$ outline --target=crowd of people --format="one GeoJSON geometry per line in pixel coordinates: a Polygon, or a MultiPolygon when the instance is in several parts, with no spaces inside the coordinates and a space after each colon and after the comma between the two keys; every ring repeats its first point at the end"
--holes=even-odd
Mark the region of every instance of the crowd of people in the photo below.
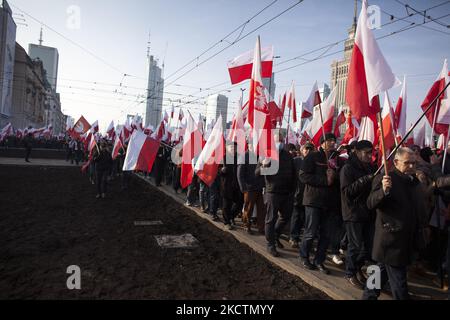
{"type": "MultiPolygon", "coordinates": [[[[298,250],[301,266],[306,269],[327,274],[331,273],[324,263],[328,257],[333,264],[345,266],[345,277],[351,285],[361,289],[363,299],[377,299],[382,291],[390,292],[394,299],[409,299],[407,270],[413,266],[418,273],[427,270],[449,272],[450,264],[448,229],[450,225],[450,158],[443,159],[445,152],[417,146],[400,147],[397,151],[387,174],[382,170],[377,174],[377,166],[374,162],[374,148],[371,142],[363,140],[337,148],[335,135],[329,133],[322,136],[318,149],[310,142],[300,147],[290,144],[279,143],[278,172],[270,175],[264,174],[264,170],[273,164],[267,159],[252,163],[249,159],[255,156],[250,143],[245,155],[246,163],[239,163],[236,144],[227,145],[226,151],[234,161],[220,165],[215,180],[209,187],[194,174],[193,180],[186,190],[181,190],[180,182],[181,166],[171,162],[175,146],[162,143],[151,172],[143,174],[154,179],[156,186],[167,185],[172,187],[176,193],[186,192],[186,205],[197,207],[217,221],[221,212],[223,224],[230,230],[236,228],[235,219],[240,218],[248,234],[260,234],[266,237],[268,253],[278,258],[285,245],[280,240],[284,235],[288,236],[288,245],[298,250]],[[366,284],[368,274],[363,270],[370,265],[377,265],[381,273],[381,288],[369,288],[366,284]]],[[[106,198],[108,180],[120,175],[122,190],[127,188],[131,172],[121,172],[127,149],[125,144],[116,158],[112,159],[112,144],[106,140],[99,142],[88,160],[84,147],[80,141],[70,139],[67,143],[67,161],[77,164],[87,160],[85,167],[92,184],[97,184],[97,198],[106,198]]],[[[175,154],[182,156],[180,148],[175,154]]],[[[447,150],[450,157],[450,146],[447,150]]]]}

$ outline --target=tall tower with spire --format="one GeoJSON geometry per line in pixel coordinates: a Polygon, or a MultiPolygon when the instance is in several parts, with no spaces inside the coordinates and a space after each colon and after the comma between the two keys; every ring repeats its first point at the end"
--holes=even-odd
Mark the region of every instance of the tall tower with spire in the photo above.
{"type": "MultiPolygon", "coordinates": [[[[336,100],[336,108],[335,113],[337,114],[342,107],[347,115],[349,110],[347,103],[346,105],[345,96],[350,62],[354,45],[357,25],[357,12],[358,8],[357,4],[357,0],[354,0],[354,14],[353,23],[348,30],[348,37],[344,44],[344,55],[343,59],[333,61],[331,65],[331,89],[332,91],[335,87],[337,91],[336,100]]],[[[342,134],[345,130],[345,125],[340,128],[342,134]]]]}
{"type": "Polygon", "coordinates": [[[145,125],[146,127],[152,125],[155,130],[161,121],[162,113],[163,97],[164,81],[162,73],[162,69],[159,67],[158,62],[150,52],[150,33],[149,35],[148,46],[147,50],[148,68],[148,75],[147,98],[146,106],[145,125]]]}
{"type": "Polygon", "coordinates": [[[59,62],[59,54],[57,48],[44,46],[41,44],[44,42],[43,37],[43,31],[42,26],[40,32],[39,44],[30,44],[28,52],[29,56],[33,59],[39,59],[42,61],[46,74],[47,79],[55,93],[57,90],[57,82],[59,62]]]}

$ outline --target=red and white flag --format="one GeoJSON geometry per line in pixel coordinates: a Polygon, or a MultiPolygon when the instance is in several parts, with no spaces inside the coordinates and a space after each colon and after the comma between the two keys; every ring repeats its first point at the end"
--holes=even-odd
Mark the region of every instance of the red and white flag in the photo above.
{"type": "Polygon", "coordinates": [[[197,125],[190,112],[187,118],[187,125],[186,130],[184,134],[183,141],[182,157],[181,172],[181,179],[180,177],[181,187],[184,189],[188,187],[192,182],[194,172],[193,167],[193,160],[199,155],[202,150],[203,144],[203,138],[201,133],[197,126],[197,125]]]}
{"type": "Polygon", "coordinates": [[[376,114],[371,114],[371,115],[361,118],[361,121],[359,130],[358,141],[365,140],[372,142],[374,146],[378,144],[378,123],[376,114]]]}
{"type": "Polygon", "coordinates": [[[165,127],[165,123],[163,119],[158,126],[156,130],[151,136],[152,138],[156,140],[161,141],[165,135],[165,131],[166,131],[165,127]]]}
{"type": "Polygon", "coordinates": [[[149,137],[139,130],[135,130],[132,135],[129,142],[126,155],[124,162],[123,171],[132,171],[137,170],[146,172],[150,172],[154,163],[160,144],[160,142],[149,137]]]}
{"type": "Polygon", "coordinates": [[[13,133],[13,128],[11,123],[8,123],[2,130],[0,133],[0,142],[8,136],[12,135],[13,133]]]}
{"type": "Polygon", "coordinates": [[[287,105],[290,110],[291,108],[291,112],[293,116],[293,122],[296,123],[297,121],[296,99],[295,96],[295,83],[293,80],[292,83],[291,88],[287,96],[287,105]]]}
{"type": "Polygon", "coordinates": [[[96,134],[91,134],[91,136],[88,147],[89,154],[92,154],[93,150],[93,149],[97,147],[98,149],[96,138],[96,134]]]}
{"type": "Polygon", "coordinates": [[[321,106],[322,113],[322,117],[321,116],[319,107],[315,107],[313,113],[313,117],[307,128],[305,129],[315,146],[320,146],[320,139],[323,135],[323,132],[328,133],[332,132],[333,126],[333,122],[334,112],[336,101],[336,87],[330,94],[325,102],[321,106]],[[322,126],[322,118],[323,116],[323,129],[322,126]]]}
{"type": "Polygon", "coordinates": [[[334,129],[334,134],[338,139],[341,135],[340,128],[346,121],[346,118],[345,113],[343,107],[340,107],[338,113],[334,129]]]}
{"type": "Polygon", "coordinates": [[[174,117],[175,110],[173,104],[171,108],[170,118],[173,119],[174,117]]]}
{"type": "MultiPolygon", "coordinates": [[[[434,123],[434,132],[438,134],[443,134],[446,136],[448,128],[450,121],[450,105],[449,101],[450,95],[450,86],[435,102],[431,108],[426,114],[429,123],[432,128],[434,123]],[[438,113],[435,118],[436,109],[438,113]]],[[[445,87],[449,80],[447,60],[445,59],[443,67],[440,74],[436,80],[433,84],[421,106],[421,107],[424,112],[429,105],[445,87]]]]}
{"type": "Polygon", "coordinates": [[[124,149],[124,148],[123,144],[121,140],[118,135],[118,137],[116,137],[114,145],[112,152],[112,159],[114,160],[118,157],[120,149],[124,149]]]}
{"type": "Polygon", "coordinates": [[[302,113],[301,118],[303,119],[311,117],[313,115],[315,106],[321,103],[320,93],[319,93],[317,81],[314,84],[309,97],[307,101],[302,104],[302,113]]]}
{"type": "Polygon", "coordinates": [[[350,108],[352,115],[359,120],[363,117],[380,112],[379,106],[372,105],[373,99],[383,91],[386,91],[394,86],[397,82],[396,78],[380,50],[371,30],[369,29],[367,9],[367,0],[363,0],[361,11],[358,22],[355,39],[349,70],[346,92],[346,101],[350,108]]]}
{"type": "MultiPolygon", "coordinates": [[[[254,51],[249,51],[245,53],[240,55],[232,60],[228,62],[228,67],[232,85],[233,84],[237,84],[241,82],[246,80],[251,79],[252,75],[253,64],[253,60],[255,53],[254,51]]],[[[266,47],[261,52],[261,70],[262,78],[272,78],[273,60],[273,47],[266,47]]]]}
{"type": "Polygon", "coordinates": [[[86,133],[91,127],[91,126],[87,120],[86,120],[82,115],[78,121],[77,121],[73,127],[71,134],[74,139],[80,138],[80,136],[86,133]]]}
{"type": "Polygon", "coordinates": [[[394,128],[396,131],[398,136],[402,137],[401,138],[405,136],[406,132],[406,121],[407,103],[406,82],[406,76],[404,76],[403,85],[401,93],[395,109],[395,119],[394,128]]]}
{"type": "Polygon", "coordinates": [[[98,133],[99,131],[99,126],[98,121],[95,121],[92,125],[90,129],[90,133],[98,133]]]}
{"type": "Polygon", "coordinates": [[[228,135],[227,140],[230,141],[236,142],[245,140],[244,122],[243,113],[243,108],[242,104],[243,104],[242,98],[241,96],[238,106],[237,111],[233,118],[231,128],[229,131],[228,135]]]}
{"type": "Polygon", "coordinates": [[[393,113],[394,113],[389,96],[387,90],[385,93],[384,103],[381,116],[382,117],[382,121],[384,140],[384,148],[388,153],[395,145],[395,139],[396,135],[394,129],[394,120],[393,122],[394,117],[393,113]]]}
{"type": "Polygon", "coordinates": [[[281,127],[282,124],[285,111],[287,96],[286,92],[285,94],[284,92],[283,99],[282,97],[280,107],[282,115],[282,116],[279,123],[281,127]]]}
{"type": "Polygon", "coordinates": [[[220,115],[207,141],[196,162],[195,167],[195,171],[197,175],[203,182],[209,186],[214,182],[217,176],[218,170],[219,165],[223,163],[223,159],[225,150],[224,145],[224,140],[222,122],[222,116],[220,115]]]}
{"type": "Polygon", "coordinates": [[[115,137],[115,132],[114,121],[111,121],[111,122],[107,129],[107,134],[109,138],[109,139],[113,140],[115,137]]]}
{"type": "Polygon", "coordinates": [[[352,117],[347,117],[347,129],[344,135],[343,141],[342,141],[341,145],[346,145],[350,144],[358,139],[359,129],[359,125],[356,119],[352,117]]]}
{"type": "Polygon", "coordinates": [[[254,53],[253,67],[250,85],[249,98],[248,121],[252,131],[254,152],[260,156],[278,160],[278,153],[276,149],[274,137],[271,123],[270,114],[264,92],[261,73],[261,55],[260,38],[258,37],[254,53]]]}
{"type": "Polygon", "coordinates": [[[416,129],[414,133],[414,144],[418,145],[419,147],[424,148],[425,146],[426,125],[426,121],[422,120],[420,124],[416,129]]]}

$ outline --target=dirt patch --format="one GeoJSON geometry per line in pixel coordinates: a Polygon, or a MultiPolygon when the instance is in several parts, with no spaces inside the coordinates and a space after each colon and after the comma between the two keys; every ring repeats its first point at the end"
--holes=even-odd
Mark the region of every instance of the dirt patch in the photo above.
{"type": "Polygon", "coordinates": [[[95,200],[95,187],[75,168],[14,167],[0,166],[0,204],[0,299],[225,299],[329,299],[326,295],[295,277],[271,264],[248,247],[240,243],[230,235],[219,230],[157,190],[133,179],[127,192],[121,192],[119,181],[111,181],[106,199],[95,200]],[[158,244],[154,236],[192,234],[198,241],[198,246],[190,249],[163,249],[158,244]],[[66,286],[67,275],[66,270],[71,264],[81,267],[81,290],[68,290],[66,286]],[[159,221],[164,225],[135,226],[136,221],[159,221]]]}

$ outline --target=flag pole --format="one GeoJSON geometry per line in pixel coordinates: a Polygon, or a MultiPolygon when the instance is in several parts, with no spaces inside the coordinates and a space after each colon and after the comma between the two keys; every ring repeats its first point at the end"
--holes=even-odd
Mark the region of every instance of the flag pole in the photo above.
{"type": "MultiPolygon", "coordinates": [[[[414,129],[426,115],[440,96],[444,93],[449,86],[450,82],[446,84],[446,85],[443,89],[433,100],[422,114],[411,127],[399,143],[389,155],[386,160],[388,160],[393,156],[398,149],[407,139],[414,129]]],[[[382,167],[383,166],[379,167],[375,173],[376,176],[380,171],[381,171],[382,167]]]]}
{"type": "Polygon", "coordinates": [[[321,121],[322,131],[323,137],[325,140],[325,131],[322,112],[321,105],[321,103],[319,103],[319,108],[321,121]]]}
{"type": "MultiPolygon", "coordinates": [[[[382,159],[384,167],[384,171],[386,176],[388,175],[388,170],[387,163],[385,146],[384,137],[384,133],[381,116],[381,111],[377,112],[377,117],[380,130],[380,137],[382,152],[382,159]]],[[[379,99],[379,97],[376,98],[379,99]]]]}
{"type": "Polygon", "coordinates": [[[286,141],[286,145],[287,143],[289,134],[290,126],[290,122],[291,108],[289,108],[288,123],[287,130],[286,141]]]}

